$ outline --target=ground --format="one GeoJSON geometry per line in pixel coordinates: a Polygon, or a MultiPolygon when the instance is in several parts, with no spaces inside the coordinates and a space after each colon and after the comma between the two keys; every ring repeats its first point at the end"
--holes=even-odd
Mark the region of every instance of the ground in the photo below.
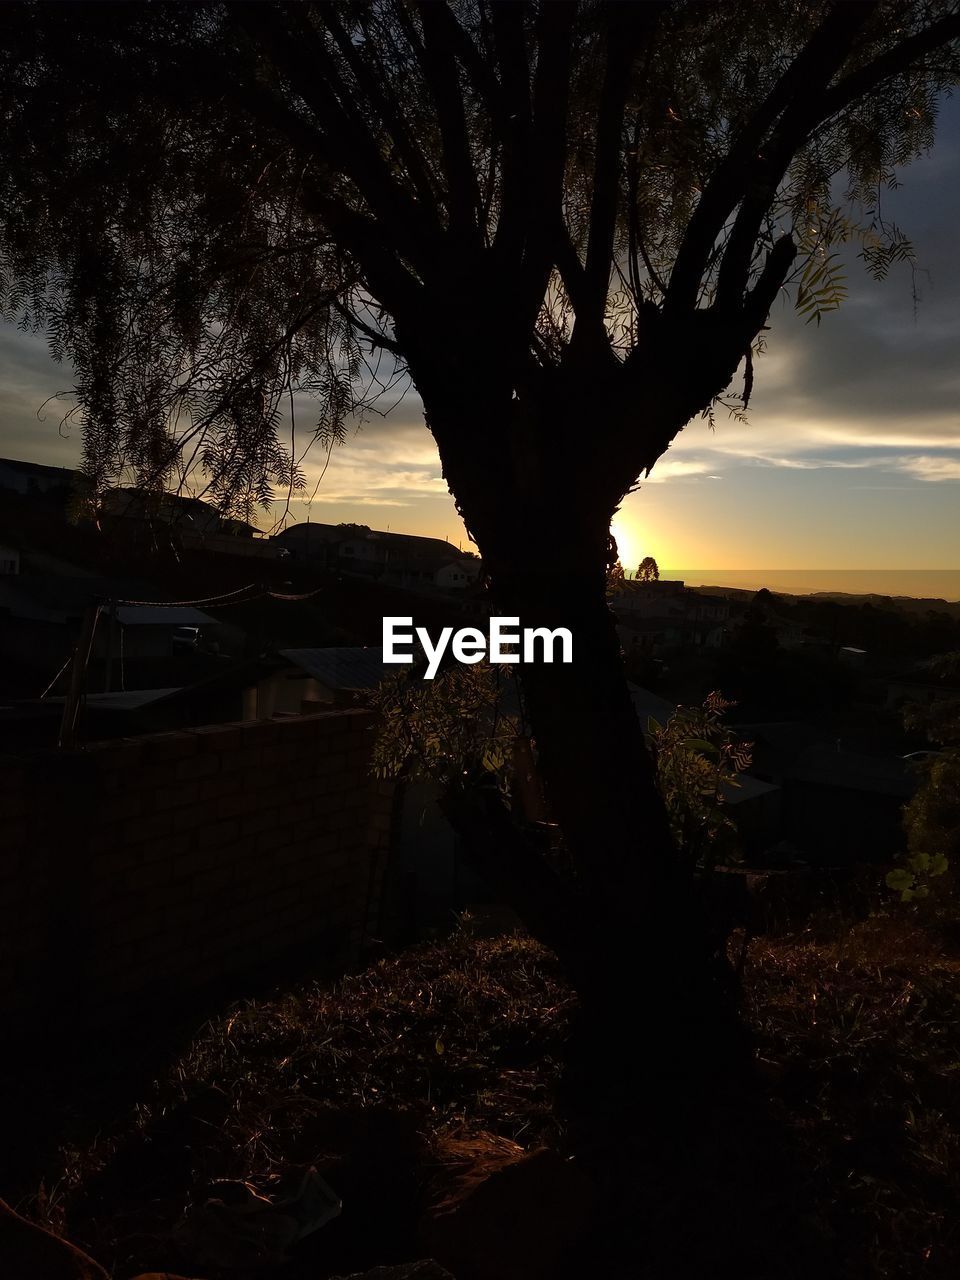
{"type": "MultiPolygon", "coordinates": [[[[439,1203],[457,1204],[492,1171],[513,1167],[524,1153],[545,1147],[564,1153],[567,1136],[552,1101],[575,1004],[550,955],[522,936],[478,938],[468,931],[406,951],[332,987],[308,986],[239,1006],[205,1026],[175,1063],[126,1115],[112,1117],[92,1144],[65,1149],[23,1211],[74,1239],[122,1279],[159,1266],[215,1280],[237,1274],[311,1280],[453,1247],[428,1211],[439,1203]],[[269,1195],[291,1188],[314,1165],[343,1199],[343,1215],[293,1247],[286,1266],[239,1271],[208,1233],[179,1226],[186,1207],[203,1203],[219,1179],[242,1181],[269,1195]]],[[[910,909],[889,909],[853,924],[830,919],[784,937],[751,939],[744,964],[743,1009],[754,1030],[764,1093],[795,1160],[811,1226],[849,1278],[954,1276],[960,1259],[960,1002],[957,989],[960,947],[948,929],[910,909]]],[[[529,1176],[567,1206],[555,1223],[530,1227],[560,1238],[576,1219],[582,1196],[559,1159],[529,1176]]],[[[635,1258],[622,1274],[659,1274],[635,1258]]],[[[519,1259],[525,1244],[510,1240],[510,1255],[519,1259]]]]}

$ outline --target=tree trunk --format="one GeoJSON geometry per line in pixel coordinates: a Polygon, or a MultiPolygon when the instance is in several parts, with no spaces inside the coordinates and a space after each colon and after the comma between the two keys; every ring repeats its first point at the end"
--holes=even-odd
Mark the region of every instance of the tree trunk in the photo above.
{"type": "Polygon", "coordinates": [[[550,565],[516,564],[492,564],[492,584],[498,612],[519,616],[523,626],[568,627],[573,636],[573,663],[522,664],[521,683],[551,808],[559,823],[574,867],[577,928],[563,958],[579,989],[583,1011],[573,1075],[581,1095],[586,1090],[617,1110],[649,1095],[682,1092],[693,1111],[702,1085],[714,1091],[723,1079],[742,1080],[746,1050],[730,995],[725,961],[707,924],[693,877],[675,849],[649,754],[627,684],[614,619],[606,603],[604,561],[591,573],[563,572],[550,565]]]}
{"type": "Polygon", "coordinates": [[[461,405],[465,374],[436,376],[436,363],[424,352],[410,362],[442,460],[445,477],[484,559],[497,614],[518,617],[522,627],[567,627],[573,636],[573,662],[520,664],[521,681],[548,798],[573,866],[574,927],[558,951],[581,996],[583,1023],[578,1055],[595,1091],[611,1099],[635,1092],[642,1073],[647,1087],[689,1091],[702,1083],[707,1059],[712,1077],[743,1075],[744,1056],[724,974],[698,902],[692,876],[678,857],[628,687],[613,618],[606,603],[610,519],[640,467],[636,457],[604,451],[603,438],[625,407],[605,386],[621,387],[619,366],[539,378],[515,395],[492,357],[482,401],[461,405]],[[636,1055],[637,1028],[657,1049],[636,1055]],[[597,442],[584,424],[598,421],[597,442]]]}
{"type": "MultiPolygon", "coordinates": [[[[819,1264],[807,1265],[809,1229],[794,1230],[792,1183],[783,1141],[755,1087],[749,1040],[740,1023],[732,977],[704,915],[689,865],[678,856],[630,694],[606,590],[610,519],[635,477],[666,445],[647,445],[647,459],[617,455],[617,402],[604,400],[602,375],[553,381],[514,395],[509,376],[466,406],[462,394],[474,371],[454,366],[431,381],[432,360],[411,362],[451,490],[485,561],[497,614],[519,617],[522,627],[569,627],[573,637],[573,663],[520,665],[521,682],[549,805],[560,823],[573,879],[559,888],[534,848],[511,832],[508,814],[449,813],[466,822],[466,842],[538,936],[552,944],[579,994],[581,1014],[568,1050],[562,1106],[570,1144],[595,1178],[602,1207],[598,1236],[620,1260],[640,1246],[652,1263],[647,1273],[769,1275],[762,1239],[774,1240],[801,1262],[795,1274],[825,1274],[819,1264]],[[772,1187],[778,1187],[783,1212],[770,1214],[770,1232],[758,1233],[752,1207],[772,1187]],[[597,421],[596,440],[583,424],[597,421]]],[[[656,441],[672,438],[662,419],[647,434],[656,441]]],[[[483,365],[491,384],[500,370],[492,358],[483,365]]],[[[686,403],[675,410],[677,424],[694,410],[686,403]]]]}

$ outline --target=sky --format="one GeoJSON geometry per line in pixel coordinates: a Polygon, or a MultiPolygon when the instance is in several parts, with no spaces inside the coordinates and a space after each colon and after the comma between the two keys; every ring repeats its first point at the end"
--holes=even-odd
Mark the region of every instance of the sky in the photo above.
{"type": "MultiPolygon", "coordinates": [[[[900,172],[900,189],[884,194],[883,212],[912,239],[919,271],[897,266],[883,284],[873,281],[851,255],[848,273],[849,298],[817,326],[803,323],[788,301],[775,304],[746,425],[732,420],[720,408],[713,431],[700,419],[687,426],[636,493],[628,496],[613,524],[626,567],[652,554],[662,567],[700,565],[707,571],[819,570],[956,571],[956,596],[960,594],[960,253],[960,99],[945,102],[933,151],[900,172]]],[[[292,507],[293,518],[329,522],[354,521],[392,530],[446,537],[454,544],[470,545],[440,473],[439,459],[412,390],[390,414],[359,426],[333,454],[313,502],[292,507]]],[[[70,370],[51,361],[43,341],[8,327],[0,328],[0,455],[64,466],[76,465],[80,451],[79,429],[60,430],[63,408],[43,401],[70,388],[70,370]]],[[[306,462],[311,493],[324,459],[319,451],[306,462]]]]}

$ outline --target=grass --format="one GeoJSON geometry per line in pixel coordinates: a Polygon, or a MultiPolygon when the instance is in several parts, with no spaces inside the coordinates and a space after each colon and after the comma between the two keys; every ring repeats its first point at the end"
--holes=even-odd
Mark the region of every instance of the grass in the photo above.
{"type": "Polygon", "coordinates": [[[819,937],[814,929],[785,939],[754,941],[745,973],[746,1010],[757,1036],[759,1059],[771,1096],[808,1162],[816,1206],[851,1277],[952,1277],[960,1266],[960,1001],[960,955],[952,938],[939,928],[920,928],[914,916],[894,911],[819,937]]]}
{"type": "MultiPolygon", "coordinates": [[[[521,1148],[563,1145],[563,1131],[551,1104],[574,1003],[550,955],[522,936],[480,940],[461,933],[442,943],[413,948],[329,989],[311,986],[239,1007],[205,1027],[148,1098],[86,1150],[66,1151],[56,1194],[40,1199],[33,1210],[124,1277],[158,1266],[218,1278],[216,1267],[201,1266],[173,1230],[185,1207],[214,1179],[239,1179],[270,1192],[290,1170],[314,1163],[356,1211],[318,1233],[324,1246],[283,1275],[321,1277],[416,1254],[416,1217],[461,1175],[497,1166],[521,1148]]],[[[751,941],[744,973],[744,1010],[755,1031],[759,1067],[779,1121],[792,1133],[819,1225],[829,1235],[849,1279],[954,1276],[960,1263],[960,1015],[960,952],[954,943],[905,912],[751,941]]]]}
{"type": "Polygon", "coordinates": [[[551,1099],[574,1001],[550,955],[521,935],[481,941],[460,932],[442,944],[421,945],[328,988],[311,985],[264,1002],[249,1002],[206,1026],[148,1099],[88,1149],[66,1151],[56,1189],[32,1208],[35,1215],[79,1244],[123,1277],[156,1267],[214,1276],[170,1235],[188,1202],[204,1200],[204,1188],[218,1179],[243,1180],[269,1192],[291,1167],[315,1165],[351,1206],[369,1204],[375,1219],[368,1224],[354,1213],[322,1231],[324,1271],[308,1255],[304,1272],[313,1278],[387,1261],[378,1248],[401,1259],[416,1251],[415,1226],[426,1201],[439,1197],[465,1168],[495,1167],[520,1149],[557,1144],[561,1138],[551,1099]]]}

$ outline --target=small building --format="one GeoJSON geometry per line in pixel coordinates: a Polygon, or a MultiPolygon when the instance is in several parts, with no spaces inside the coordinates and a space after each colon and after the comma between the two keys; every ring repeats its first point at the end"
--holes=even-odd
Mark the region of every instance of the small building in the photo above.
{"type": "Polygon", "coordinates": [[[6,545],[0,545],[0,576],[13,576],[20,574],[20,553],[19,549],[6,545]]]}
{"type": "Polygon", "coordinates": [[[634,654],[658,655],[669,651],[687,647],[699,647],[718,648],[722,646],[726,633],[723,623],[698,620],[684,616],[640,617],[632,615],[622,615],[618,620],[617,631],[624,654],[628,657],[634,654]]]}
{"type": "Polygon", "coordinates": [[[461,551],[443,539],[378,530],[356,524],[330,525],[306,523],[289,527],[270,540],[273,545],[299,559],[308,560],[353,576],[360,576],[406,588],[437,588],[443,590],[462,590],[476,581],[481,571],[481,563],[477,557],[461,551]]]}
{"type": "Polygon", "coordinates": [[[395,664],[384,664],[382,647],[283,648],[278,655],[282,664],[245,690],[243,698],[243,718],[251,720],[268,719],[278,716],[308,714],[335,706],[355,705],[357,694],[375,689],[388,674],[399,674],[404,668],[395,664]]]}
{"type": "Polygon", "coordinates": [[[659,580],[650,582],[626,581],[610,600],[610,607],[615,614],[642,617],[688,617],[688,602],[684,585],[681,581],[659,580]]]}
{"type": "Polygon", "coordinates": [[[849,865],[861,862],[883,862],[892,858],[903,849],[902,809],[917,787],[917,772],[898,755],[872,755],[815,745],[803,752],[784,776],[784,830],[792,842],[802,849],[810,861],[828,865],[849,865]]]}
{"type": "Polygon", "coordinates": [[[350,531],[366,530],[365,526],[330,525],[308,521],[301,524],[288,526],[269,540],[278,555],[288,555],[297,560],[308,561],[322,567],[336,567],[339,545],[350,535],[350,531]]]}
{"type": "Polygon", "coordinates": [[[106,610],[101,614],[102,630],[98,622],[98,630],[101,634],[94,651],[103,657],[115,640],[128,659],[168,658],[187,647],[197,647],[201,644],[215,642],[219,625],[213,617],[193,607],[141,605],[120,605],[114,611],[106,610]],[[123,634],[113,634],[116,628],[123,634]],[[186,645],[188,640],[197,642],[186,645]]]}
{"type": "Polygon", "coordinates": [[[161,492],[157,493],[135,488],[116,487],[106,491],[101,498],[102,515],[109,521],[123,521],[145,526],[162,525],[196,534],[215,534],[220,530],[221,517],[216,507],[200,499],[174,493],[161,492]]]}
{"type": "Polygon", "coordinates": [[[778,643],[784,650],[798,650],[804,647],[806,640],[805,630],[802,624],[794,620],[773,616],[768,619],[768,624],[772,627],[778,643]]]}
{"type": "Polygon", "coordinates": [[[0,463],[0,490],[27,496],[45,495],[66,496],[74,489],[80,477],[78,471],[11,459],[1,458],[0,463]]]}
{"type": "Polygon", "coordinates": [[[435,573],[433,579],[434,585],[441,589],[458,591],[465,590],[476,583],[480,576],[482,566],[479,559],[461,558],[442,566],[435,573]]]}

